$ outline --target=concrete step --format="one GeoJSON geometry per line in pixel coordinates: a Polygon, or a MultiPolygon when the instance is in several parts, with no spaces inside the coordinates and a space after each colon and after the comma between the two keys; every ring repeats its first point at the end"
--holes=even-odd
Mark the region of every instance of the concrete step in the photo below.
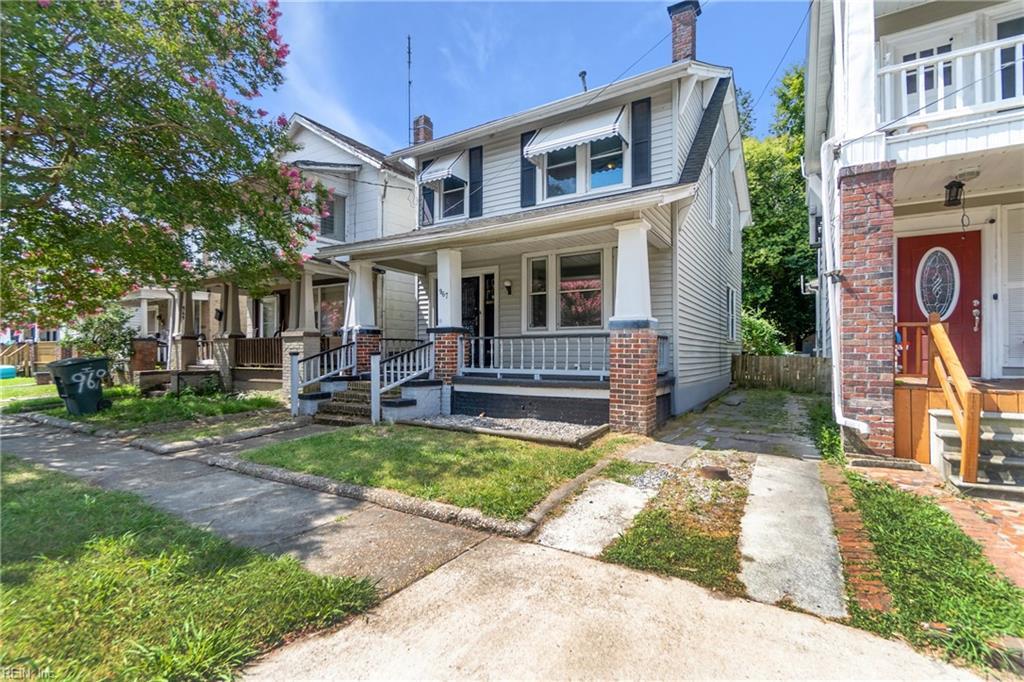
{"type": "Polygon", "coordinates": [[[362,417],[349,415],[329,414],[318,412],[313,418],[313,422],[317,424],[340,427],[348,427],[369,424],[371,420],[362,417]]]}
{"type": "Polygon", "coordinates": [[[978,497],[1018,501],[1024,501],[1024,486],[1016,485],[995,484],[988,482],[982,482],[982,477],[979,470],[979,483],[964,483],[958,475],[949,477],[949,481],[959,489],[963,494],[978,497]]]}
{"type": "Polygon", "coordinates": [[[372,414],[370,404],[340,403],[332,400],[320,405],[318,410],[318,414],[326,414],[356,416],[368,417],[372,414]]]}

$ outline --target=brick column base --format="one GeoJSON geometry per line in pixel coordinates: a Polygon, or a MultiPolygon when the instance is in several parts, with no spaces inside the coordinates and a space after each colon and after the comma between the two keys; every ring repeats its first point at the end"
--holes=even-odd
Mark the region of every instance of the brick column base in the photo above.
{"type": "Polygon", "coordinates": [[[368,328],[357,329],[354,334],[354,339],[356,346],[356,372],[360,374],[370,372],[370,356],[381,353],[381,347],[382,333],[380,329],[368,328]]]}
{"type": "Polygon", "coordinates": [[[155,369],[156,365],[157,347],[158,343],[156,339],[149,339],[137,338],[132,340],[131,345],[130,371],[135,372],[155,369]]]}
{"type": "Polygon", "coordinates": [[[848,428],[844,432],[850,449],[866,450],[875,454],[891,456],[894,450],[894,415],[893,410],[894,366],[893,189],[894,161],[845,167],[840,171],[841,217],[842,222],[841,261],[840,357],[837,370],[841,372],[843,416],[866,423],[869,429],[868,434],[860,434],[848,428]]]}
{"type": "Polygon", "coordinates": [[[441,380],[445,385],[450,385],[458,372],[458,354],[459,340],[467,335],[468,330],[458,327],[440,327],[427,330],[434,344],[434,377],[441,380]]]}
{"type": "Polygon", "coordinates": [[[287,395],[290,390],[291,372],[291,365],[290,352],[298,352],[300,359],[314,355],[320,352],[320,336],[318,331],[286,331],[281,334],[282,348],[282,388],[287,395]]]}
{"type": "Polygon", "coordinates": [[[197,338],[193,336],[179,336],[174,341],[174,346],[175,350],[174,354],[175,366],[173,369],[182,370],[186,370],[188,366],[196,364],[198,353],[198,345],[197,338]]]}
{"type": "Polygon", "coordinates": [[[229,391],[233,389],[233,375],[232,370],[235,364],[235,338],[227,337],[220,337],[212,339],[212,356],[214,363],[220,374],[223,388],[229,391]]]}
{"type": "Polygon", "coordinates": [[[656,396],[657,380],[657,333],[655,327],[611,329],[609,348],[610,378],[609,407],[610,428],[615,431],[650,435],[656,429],[657,421],[656,396]]]}

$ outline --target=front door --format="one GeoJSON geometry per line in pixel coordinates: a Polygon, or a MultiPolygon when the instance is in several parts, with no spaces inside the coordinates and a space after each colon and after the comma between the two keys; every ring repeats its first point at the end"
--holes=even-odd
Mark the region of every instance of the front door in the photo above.
{"type": "MultiPolygon", "coordinates": [[[[494,274],[488,273],[481,275],[466,276],[462,278],[462,326],[469,331],[469,337],[493,337],[495,333],[495,315],[494,274]]],[[[492,342],[480,340],[473,344],[468,358],[474,367],[488,366],[492,350],[492,342]]]]}
{"type": "Polygon", "coordinates": [[[899,238],[898,243],[897,271],[898,275],[897,319],[900,323],[925,322],[929,313],[936,311],[947,325],[949,337],[968,376],[980,376],[982,368],[981,279],[981,235],[980,231],[958,232],[942,234],[899,238]]]}

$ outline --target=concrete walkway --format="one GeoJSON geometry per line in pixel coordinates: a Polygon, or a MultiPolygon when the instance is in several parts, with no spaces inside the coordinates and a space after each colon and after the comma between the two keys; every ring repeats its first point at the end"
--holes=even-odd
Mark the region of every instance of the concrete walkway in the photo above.
{"type": "Polygon", "coordinates": [[[638,513],[643,510],[649,500],[657,493],[657,489],[644,489],[605,479],[598,479],[590,484],[568,507],[563,513],[547,522],[541,529],[536,538],[539,544],[595,558],[627,528],[638,513]]]}
{"type": "Polygon", "coordinates": [[[686,581],[660,577],[541,546],[494,536],[382,603],[374,612],[334,632],[302,639],[270,653],[244,671],[251,680],[402,679],[839,679],[974,679],[970,674],[918,654],[905,645],[810,616],[740,599],[723,599],[686,581]]]}
{"type": "MultiPolygon", "coordinates": [[[[322,574],[366,577],[376,582],[381,594],[390,594],[421,577],[487,537],[484,533],[389,510],[367,503],[243,475],[190,460],[188,451],[164,457],[128,446],[117,440],[100,439],[63,430],[4,420],[0,451],[80,478],[100,487],[136,493],[152,505],[235,542],[274,553],[287,553],[297,557],[307,569],[322,574]]],[[[330,427],[313,426],[210,448],[206,451],[234,452],[321,432],[330,427]]]]}

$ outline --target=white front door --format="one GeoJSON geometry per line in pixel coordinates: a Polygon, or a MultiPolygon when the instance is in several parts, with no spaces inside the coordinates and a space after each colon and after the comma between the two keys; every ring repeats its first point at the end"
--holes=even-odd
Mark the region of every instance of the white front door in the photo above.
{"type": "Polygon", "coordinates": [[[1002,347],[1002,373],[1004,377],[1024,376],[1024,204],[1005,207],[1005,262],[1001,312],[1003,330],[1002,347]]]}

